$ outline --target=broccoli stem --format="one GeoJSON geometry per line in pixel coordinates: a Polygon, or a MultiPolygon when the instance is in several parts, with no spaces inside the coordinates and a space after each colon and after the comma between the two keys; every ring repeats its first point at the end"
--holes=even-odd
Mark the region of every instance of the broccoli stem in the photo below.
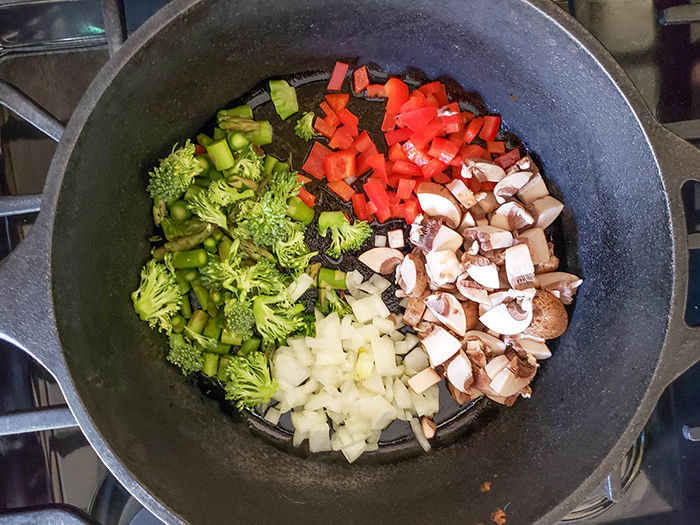
{"type": "Polygon", "coordinates": [[[176,273],[181,273],[184,279],[190,283],[198,278],[199,274],[198,270],[191,268],[193,269],[185,269],[176,271],[176,273]]]}
{"type": "Polygon", "coordinates": [[[232,359],[228,356],[221,356],[219,362],[217,374],[217,379],[223,382],[228,380],[228,374],[226,370],[230,363],[232,359]]]}
{"type": "Polygon", "coordinates": [[[176,270],[176,280],[180,291],[183,295],[188,293],[191,288],[190,282],[185,279],[183,274],[181,270],[176,270]]]}
{"type": "Polygon", "coordinates": [[[202,334],[203,336],[209,337],[213,339],[219,339],[221,331],[217,324],[216,317],[211,317],[208,319],[202,334]]]}
{"type": "Polygon", "coordinates": [[[166,247],[165,245],[158,248],[152,250],[151,254],[153,258],[154,259],[158,261],[163,261],[165,257],[165,256],[169,251],[166,247]]]}
{"type": "Polygon", "coordinates": [[[212,160],[217,170],[222,171],[231,168],[234,164],[234,158],[232,153],[225,138],[218,140],[216,140],[207,146],[207,152],[212,160]]]}
{"type": "Polygon", "coordinates": [[[182,221],[190,218],[191,214],[186,201],[182,200],[177,200],[171,205],[170,210],[172,217],[178,221],[182,221]]]}
{"type": "Polygon", "coordinates": [[[232,333],[224,328],[221,333],[221,342],[229,345],[240,346],[242,342],[241,336],[232,333]]]}
{"type": "Polygon", "coordinates": [[[286,211],[286,215],[293,219],[306,225],[310,224],[313,220],[314,216],[314,210],[303,202],[298,196],[292,196],[288,202],[288,207],[286,211]]]}
{"type": "Polygon", "coordinates": [[[248,119],[253,119],[253,111],[250,105],[241,105],[236,107],[228,109],[219,110],[217,113],[217,120],[219,120],[223,117],[238,117],[248,119]]]}
{"type": "Polygon", "coordinates": [[[210,166],[211,168],[211,163],[206,155],[196,155],[195,158],[199,163],[201,167],[205,170],[209,170],[210,166]]]}
{"type": "Polygon", "coordinates": [[[205,177],[198,177],[196,178],[195,178],[193,183],[196,185],[205,189],[210,185],[210,181],[209,178],[205,177]]]}
{"type": "Polygon", "coordinates": [[[209,350],[207,351],[218,354],[223,355],[229,354],[231,349],[231,345],[219,342],[215,347],[207,349],[209,350]]]}
{"type": "Polygon", "coordinates": [[[277,158],[271,155],[266,155],[263,166],[263,172],[266,176],[272,174],[276,164],[279,162],[277,158]]]}
{"type": "Polygon", "coordinates": [[[258,349],[261,343],[261,338],[253,336],[242,343],[238,351],[238,355],[245,356],[249,354],[249,353],[258,349]]]}
{"type": "Polygon", "coordinates": [[[173,252],[173,265],[176,269],[191,268],[198,268],[204,266],[207,262],[208,258],[207,251],[203,249],[196,249],[194,250],[173,252]]]}
{"type": "Polygon", "coordinates": [[[192,311],[189,296],[184,294],[181,300],[180,313],[184,318],[189,319],[192,315],[192,311]]]}
{"type": "Polygon", "coordinates": [[[318,275],[318,284],[319,288],[325,287],[346,290],[346,273],[342,271],[326,268],[320,268],[318,275]]]}
{"type": "Polygon", "coordinates": [[[217,307],[221,305],[223,301],[223,297],[220,291],[216,290],[211,290],[209,293],[209,299],[213,304],[217,306],[217,307]]]}
{"type": "Polygon", "coordinates": [[[269,83],[271,98],[276,110],[276,111],[283,121],[298,111],[299,108],[295,89],[284,80],[270,80],[269,83]]]}
{"type": "Polygon", "coordinates": [[[227,237],[223,237],[218,245],[218,251],[220,259],[223,260],[227,259],[230,252],[230,249],[232,245],[232,240],[227,237]]]}
{"type": "Polygon", "coordinates": [[[174,327],[173,326],[172,331],[177,334],[181,334],[184,331],[185,325],[180,325],[182,326],[174,327]]]}
{"type": "Polygon", "coordinates": [[[194,197],[198,194],[203,191],[205,191],[205,189],[195,184],[191,184],[186,191],[184,195],[183,199],[188,202],[192,201],[194,197]]]}
{"type": "Polygon", "coordinates": [[[171,318],[171,323],[173,328],[177,328],[180,327],[184,328],[186,321],[184,317],[180,315],[176,315],[171,318]]]}
{"type": "Polygon", "coordinates": [[[201,334],[205,327],[209,316],[204,311],[200,310],[195,310],[192,314],[186,326],[196,334],[201,334]]]}
{"type": "Polygon", "coordinates": [[[224,234],[224,233],[220,228],[216,228],[212,233],[212,235],[211,235],[214,239],[214,240],[218,242],[223,238],[224,234]]]}
{"type": "Polygon", "coordinates": [[[196,138],[198,144],[205,148],[214,140],[205,134],[198,134],[196,138]]]}
{"type": "Polygon", "coordinates": [[[218,309],[216,305],[215,305],[213,301],[209,300],[208,303],[206,312],[212,317],[216,317],[218,314],[218,309]]]}
{"type": "Polygon", "coordinates": [[[226,132],[222,129],[219,127],[214,127],[213,137],[215,141],[226,138],[226,132]]]}
{"type": "Polygon", "coordinates": [[[209,294],[207,289],[201,283],[197,282],[193,282],[191,286],[200,305],[203,310],[206,310],[208,305],[208,300],[209,294]]]}
{"type": "Polygon", "coordinates": [[[325,237],[329,228],[334,227],[340,227],[349,224],[348,220],[345,216],[343,212],[339,211],[331,212],[325,211],[320,213],[318,221],[318,231],[321,236],[325,237]]]}
{"type": "Polygon", "coordinates": [[[217,241],[211,236],[204,239],[203,244],[205,250],[210,253],[217,253],[217,241]]]}
{"type": "Polygon", "coordinates": [[[248,139],[241,133],[237,132],[229,134],[227,138],[230,148],[234,150],[241,150],[245,148],[249,143],[248,139]]]}
{"type": "Polygon", "coordinates": [[[191,249],[203,242],[203,240],[209,236],[213,230],[214,226],[208,223],[202,231],[173,240],[165,243],[163,247],[166,251],[177,252],[183,252],[191,249]]]}
{"type": "Polygon", "coordinates": [[[218,370],[219,356],[218,354],[207,352],[203,352],[203,364],[202,371],[205,375],[210,376],[215,376],[218,370]]]}
{"type": "Polygon", "coordinates": [[[226,326],[226,319],[224,313],[224,309],[220,308],[216,318],[216,322],[218,327],[223,330],[226,326]]]}
{"type": "Polygon", "coordinates": [[[268,121],[256,121],[260,126],[258,130],[255,131],[243,132],[244,136],[252,143],[256,145],[261,146],[269,144],[272,142],[272,127],[268,121]]]}

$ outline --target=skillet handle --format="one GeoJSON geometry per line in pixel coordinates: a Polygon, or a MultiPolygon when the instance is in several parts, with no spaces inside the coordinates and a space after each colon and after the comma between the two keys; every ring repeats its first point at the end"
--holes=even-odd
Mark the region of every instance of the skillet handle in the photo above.
{"type": "Polygon", "coordinates": [[[681,192],[685,183],[689,181],[700,181],[700,150],[658,124],[650,134],[664,178],[669,202],[672,225],[675,232],[674,246],[675,256],[675,278],[667,340],[658,370],[660,380],[667,385],[692,366],[700,361],[700,327],[690,327],[685,320],[687,298],[690,242],[687,235],[684,208],[681,192]]]}

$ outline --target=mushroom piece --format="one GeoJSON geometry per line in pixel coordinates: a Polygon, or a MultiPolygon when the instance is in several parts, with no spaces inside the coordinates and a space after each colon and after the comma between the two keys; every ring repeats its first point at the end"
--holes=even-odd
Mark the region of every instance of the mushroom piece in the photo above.
{"type": "Polygon", "coordinates": [[[439,326],[435,325],[432,331],[421,340],[421,345],[428,357],[432,367],[440,365],[452,357],[461,349],[461,342],[445,329],[439,326]]]}
{"type": "Polygon", "coordinates": [[[448,383],[448,390],[456,402],[461,405],[468,402],[472,399],[471,395],[470,395],[473,390],[474,389],[470,389],[470,394],[469,394],[462,392],[457,389],[450,383],[448,383]]]}
{"type": "Polygon", "coordinates": [[[471,212],[472,211],[468,211],[463,214],[462,220],[460,224],[457,229],[460,234],[467,228],[476,226],[476,221],[474,217],[471,212]]]}
{"type": "Polygon", "coordinates": [[[389,247],[397,249],[403,248],[405,246],[403,230],[399,229],[389,231],[387,235],[389,247]]]}
{"type": "Polygon", "coordinates": [[[476,303],[482,304],[490,306],[491,305],[491,301],[488,296],[488,292],[485,287],[477,282],[470,279],[468,273],[464,273],[457,278],[456,283],[457,290],[466,298],[476,303]]]}
{"type": "Polygon", "coordinates": [[[482,265],[472,264],[466,267],[466,272],[469,277],[487,289],[492,290],[499,288],[500,284],[500,281],[498,273],[498,267],[494,264],[489,262],[486,266],[482,265]]]}
{"type": "Polygon", "coordinates": [[[415,327],[419,324],[421,320],[426,307],[422,299],[418,297],[411,297],[405,310],[403,316],[403,322],[407,325],[415,327]]]}
{"type": "Polygon", "coordinates": [[[477,202],[474,194],[461,179],[455,179],[445,186],[464,207],[468,209],[474,206],[477,202]]]}
{"type": "Polygon", "coordinates": [[[395,269],[402,261],[404,257],[403,253],[396,249],[384,247],[376,247],[366,251],[359,256],[358,260],[364,264],[376,273],[386,275],[392,273],[395,269]]]}
{"type": "Polygon", "coordinates": [[[443,225],[441,225],[436,234],[432,242],[432,245],[428,252],[444,250],[449,250],[456,251],[461,248],[464,242],[464,238],[454,230],[443,225]]]}
{"type": "Polygon", "coordinates": [[[442,224],[439,220],[428,218],[421,214],[419,214],[415,219],[410,229],[409,238],[413,244],[415,246],[425,251],[432,251],[433,241],[442,224]]]}
{"type": "Polygon", "coordinates": [[[563,210],[564,206],[560,201],[550,196],[546,196],[531,203],[532,211],[533,214],[537,219],[535,226],[544,229],[551,225],[563,210]]]}
{"type": "Polygon", "coordinates": [[[498,202],[502,204],[510,197],[514,195],[524,186],[528,183],[533,174],[528,171],[518,171],[507,175],[502,180],[498,182],[493,191],[495,197],[498,202]]]}
{"type": "Polygon", "coordinates": [[[462,178],[475,178],[481,182],[487,181],[494,182],[498,182],[506,176],[505,172],[502,168],[491,161],[486,160],[480,157],[470,157],[463,160],[461,174],[462,178]]]}
{"type": "Polygon", "coordinates": [[[461,304],[464,310],[466,321],[466,330],[470,330],[476,327],[478,323],[479,317],[478,309],[480,304],[469,300],[461,302],[461,304]]]}
{"type": "Polygon", "coordinates": [[[509,364],[510,360],[507,356],[503,355],[495,357],[486,365],[484,369],[488,377],[492,380],[499,373],[509,364]]]}
{"type": "Polygon", "coordinates": [[[447,364],[445,368],[445,375],[449,383],[453,385],[455,388],[464,393],[468,392],[469,388],[473,381],[472,368],[471,364],[467,356],[464,352],[460,351],[447,364]]]}
{"type": "Polygon", "coordinates": [[[435,436],[436,430],[436,424],[431,418],[423,416],[425,417],[421,417],[421,428],[424,434],[426,439],[431,439],[435,436]]]}
{"type": "Polygon", "coordinates": [[[530,383],[534,377],[538,367],[536,359],[532,356],[523,359],[516,355],[516,356],[509,360],[508,365],[501,370],[496,376],[491,378],[490,387],[499,395],[506,398],[514,395],[518,393],[530,383]]]}
{"type": "Polygon", "coordinates": [[[487,365],[487,349],[482,341],[478,338],[470,335],[463,343],[463,349],[470,360],[473,364],[482,368],[487,365]]]}
{"type": "Polygon", "coordinates": [[[398,277],[397,282],[404,292],[410,297],[418,297],[425,291],[428,281],[427,275],[424,264],[418,256],[413,254],[408,254],[397,268],[397,273],[398,277]]]}
{"type": "Polygon", "coordinates": [[[459,301],[452,295],[448,293],[441,292],[430,295],[424,299],[426,306],[437,318],[440,322],[458,334],[462,336],[467,332],[467,322],[464,309],[459,301]]]}
{"type": "Polygon", "coordinates": [[[486,347],[489,351],[491,355],[500,355],[504,353],[506,349],[506,345],[503,341],[498,338],[484,332],[475,330],[473,331],[468,331],[466,335],[467,340],[472,337],[475,337],[482,341],[486,347]]]}
{"type": "Polygon", "coordinates": [[[575,275],[563,272],[551,272],[542,274],[537,277],[537,281],[542,288],[550,292],[558,298],[565,305],[571,304],[578,288],[584,281],[575,275]]]}
{"type": "Polygon", "coordinates": [[[543,228],[532,228],[523,232],[516,237],[516,241],[524,242],[528,247],[530,251],[530,255],[532,259],[532,263],[535,265],[546,263],[550,257],[549,250],[545,234],[543,228]]]}
{"type": "Polygon", "coordinates": [[[523,186],[516,194],[519,199],[525,204],[529,204],[550,194],[545,183],[541,175],[540,174],[536,174],[531,177],[528,183],[523,186]]]}
{"type": "Polygon", "coordinates": [[[420,394],[432,386],[438,383],[442,378],[436,371],[429,367],[419,372],[408,380],[408,385],[416,394],[420,394]]]}
{"type": "Polygon", "coordinates": [[[490,226],[512,231],[525,229],[535,224],[535,218],[527,211],[523,205],[514,201],[503,203],[498,209],[493,212],[490,221],[490,226]]]}
{"type": "Polygon", "coordinates": [[[426,269],[431,280],[435,282],[438,286],[441,285],[455,282],[456,278],[463,272],[454,251],[450,250],[442,250],[426,254],[426,269]]]}
{"type": "Polygon", "coordinates": [[[530,172],[535,175],[539,174],[539,169],[529,154],[520,159],[514,164],[506,170],[506,174],[509,175],[519,171],[526,171],[530,172]]]}
{"type": "Polygon", "coordinates": [[[528,246],[523,244],[508,248],[505,252],[505,268],[509,284],[517,290],[534,287],[535,275],[535,271],[528,246]]]}
{"type": "Polygon", "coordinates": [[[554,245],[551,243],[547,243],[549,253],[549,257],[547,262],[536,265],[535,271],[536,275],[551,272],[557,270],[560,262],[559,258],[554,255],[554,245]]]}
{"type": "Polygon", "coordinates": [[[507,248],[511,246],[513,242],[513,237],[510,231],[490,226],[479,226],[471,228],[466,228],[461,235],[470,241],[478,240],[482,250],[488,251],[500,248],[507,248]]]}
{"type": "Polygon", "coordinates": [[[426,308],[423,313],[423,315],[422,320],[428,323],[435,324],[440,323],[440,319],[430,310],[426,308]]]}
{"type": "Polygon", "coordinates": [[[493,211],[499,207],[499,204],[494,195],[492,191],[483,191],[474,195],[481,209],[484,213],[489,213],[493,211]]]}
{"type": "Polygon", "coordinates": [[[565,331],[568,325],[568,315],[564,306],[553,294],[545,290],[538,290],[532,302],[532,322],[527,328],[522,330],[529,334],[546,339],[553,339],[562,335],[565,331]]]}
{"type": "Polygon", "coordinates": [[[485,313],[489,310],[497,306],[510,299],[510,295],[508,291],[500,291],[489,294],[489,300],[492,304],[490,305],[479,304],[479,317],[485,313]]]}
{"type": "Polygon", "coordinates": [[[546,344],[541,342],[535,341],[531,339],[524,338],[517,341],[514,341],[512,345],[515,350],[521,350],[528,354],[533,356],[538,360],[548,359],[552,354],[550,350],[546,344]]]}
{"type": "Polygon", "coordinates": [[[516,301],[510,301],[501,304],[488,310],[480,317],[480,321],[489,329],[501,335],[513,335],[525,331],[530,325],[533,319],[533,312],[532,303],[523,300],[520,304],[516,301]]]}
{"type": "Polygon", "coordinates": [[[458,202],[449,190],[438,184],[430,182],[421,182],[416,191],[421,208],[425,215],[442,219],[446,225],[452,228],[457,228],[461,221],[462,215],[458,202]]]}

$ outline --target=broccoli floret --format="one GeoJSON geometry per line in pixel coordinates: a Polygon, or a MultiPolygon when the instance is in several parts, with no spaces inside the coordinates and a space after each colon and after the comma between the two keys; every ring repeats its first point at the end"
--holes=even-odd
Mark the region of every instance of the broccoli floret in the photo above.
{"type": "Polygon", "coordinates": [[[351,225],[349,221],[342,212],[322,212],[319,217],[318,226],[318,231],[321,236],[325,237],[329,228],[331,231],[331,244],[326,253],[332,257],[339,258],[342,252],[360,249],[365,240],[371,236],[372,230],[366,221],[356,221],[351,225]]]}
{"type": "Polygon", "coordinates": [[[255,194],[253,190],[238,191],[237,189],[232,187],[224,180],[218,180],[209,185],[209,200],[213,203],[222,206],[227,206],[237,201],[253,197],[255,194]]]}
{"type": "Polygon", "coordinates": [[[216,339],[199,334],[195,332],[188,327],[185,327],[183,332],[186,337],[193,343],[200,346],[204,350],[212,349],[216,347],[218,343],[216,339]]]}
{"type": "Polygon", "coordinates": [[[267,259],[262,258],[255,265],[249,266],[242,266],[236,275],[234,280],[236,288],[239,293],[239,297],[243,298],[262,294],[267,295],[278,294],[285,290],[289,278],[277,270],[275,264],[267,259]]]}
{"type": "Polygon", "coordinates": [[[259,201],[248,200],[241,202],[236,217],[236,221],[244,236],[250,236],[255,244],[273,247],[277,241],[284,239],[287,224],[290,220],[286,215],[287,204],[286,200],[278,198],[273,192],[267,191],[259,201]]]}
{"type": "Polygon", "coordinates": [[[268,342],[283,341],[292,333],[297,330],[303,325],[304,321],[303,313],[306,307],[302,304],[290,304],[289,298],[286,293],[281,293],[275,296],[267,296],[261,295],[256,298],[253,303],[253,311],[258,332],[262,335],[264,341],[268,342]]]}
{"type": "Polygon", "coordinates": [[[234,165],[226,171],[226,176],[237,176],[254,181],[258,181],[262,177],[263,169],[263,157],[257,154],[250,144],[235,156],[234,165]]]}
{"type": "Polygon", "coordinates": [[[312,139],[316,136],[321,135],[313,127],[313,123],[315,116],[315,112],[304,112],[302,117],[298,119],[298,120],[295,126],[295,133],[306,142],[312,139]]]}
{"type": "Polygon", "coordinates": [[[302,185],[298,178],[298,173],[287,170],[279,171],[274,174],[270,182],[268,191],[272,192],[275,196],[277,198],[285,202],[291,197],[298,194],[302,185]]]}
{"type": "Polygon", "coordinates": [[[227,258],[222,260],[217,256],[211,253],[208,257],[207,264],[199,269],[199,272],[202,280],[202,284],[208,288],[219,287],[230,289],[235,288],[234,281],[236,280],[242,259],[238,249],[240,241],[236,239],[231,244],[227,258]]]}
{"type": "Polygon", "coordinates": [[[316,319],[314,314],[305,313],[303,316],[303,321],[301,326],[296,330],[295,335],[314,337],[316,336],[316,319]]]}
{"type": "Polygon", "coordinates": [[[207,192],[198,192],[192,199],[189,204],[189,209],[202,220],[213,224],[225,230],[227,229],[227,216],[222,210],[220,205],[211,201],[207,192]]]}
{"type": "Polygon", "coordinates": [[[141,319],[148,322],[151,328],[157,327],[161,331],[170,332],[172,328],[171,323],[171,317],[176,314],[180,308],[181,294],[174,274],[169,271],[165,265],[151,259],[143,268],[141,272],[141,279],[139,288],[133,292],[131,296],[135,310],[139,315],[141,319]]]}
{"type": "Polygon", "coordinates": [[[302,224],[294,222],[288,225],[288,237],[286,240],[277,242],[274,247],[274,251],[281,266],[290,270],[296,276],[305,271],[311,260],[318,252],[310,252],[305,240],[304,232],[305,228],[302,224]]]}
{"type": "Polygon", "coordinates": [[[253,334],[253,328],[255,321],[252,309],[252,305],[249,301],[232,298],[226,302],[224,313],[226,321],[226,326],[229,331],[245,340],[249,339],[253,334]]]}
{"type": "Polygon", "coordinates": [[[188,139],[182,148],[177,149],[177,144],[174,145],[171,154],[160,162],[160,165],[150,172],[150,180],[147,190],[155,201],[170,201],[183,195],[194,178],[202,172],[203,168],[199,161],[194,157],[195,147],[188,139]]]}
{"type": "Polygon", "coordinates": [[[227,393],[225,398],[236,401],[237,409],[246,408],[250,409],[269,402],[278,389],[278,383],[271,376],[268,361],[264,353],[259,351],[254,351],[244,357],[236,356],[231,358],[231,361],[226,371],[230,379],[226,386],[227,393]]]}
{"type": "Polygon", "coordinates": [[[182,334],[171,333],[169,337],[169,343],[170,349],[167,356],[167,360],[181,369],[184,376],[201,370],[203,366],[203,358],[201,349],[186,341],[182,334]]]}
{"type": "Polygon", "coordinates": [[[328,315],[334,312],[338,313],[338,314],[341,319],[347,315],[353,315],[352,307],[344,300],[340,298],[334,289],[330,288],[320,288],[317,303],[316,302],[318,308],[324,315],[328,315]]]}

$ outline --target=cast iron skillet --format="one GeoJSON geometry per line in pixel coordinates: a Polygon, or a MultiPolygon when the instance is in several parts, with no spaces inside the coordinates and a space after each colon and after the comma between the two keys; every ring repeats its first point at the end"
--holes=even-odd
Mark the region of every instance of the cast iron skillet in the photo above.
{"type": "Polygon", "coordinates": [[[81,428],[106,465],[135,496],[166,523],[204,525],[227,523],[487,523],[494,509],[508,505],[508,524],[555,523],[593,488],[626,451],[668,383],[700,358],[696,332],[683,322],[688,254],[679,192],[684,181],[700,178],[700,153],[656,124],[627,78],[598,42],[548,0],[446,0],[432,3],[410,0],[290,0],[284,1],[176,0],[147,22],[100,72],[72,117],[53,160],[40,217],[31,234],[0,272],[3,337],[26,349],[55,375],[81,428]],[[545,173],[563,195],[566,260],[576,262],[585,279],[569,329],[535,383],[536,397],[511,409],[474,419],[456,442],[433,452],[389,462],[382,453],[351,466],[336,461],[303,459],[265,443],[241,420],[232,420],[163,360],[164,340],[134,316],[129,297],[149,249],[150,207],[144,187],[149,166],[167,154],[171,144],[194,133],[220,107],[268,77],[328,69],[338,57],[372,61],[393,74],[415,66],[434,79],[448,74],[468,90],[477,91],[539,158],[545,173]],[[484,481],[493,481],[490,493],[478,491],[484,481]]]}

